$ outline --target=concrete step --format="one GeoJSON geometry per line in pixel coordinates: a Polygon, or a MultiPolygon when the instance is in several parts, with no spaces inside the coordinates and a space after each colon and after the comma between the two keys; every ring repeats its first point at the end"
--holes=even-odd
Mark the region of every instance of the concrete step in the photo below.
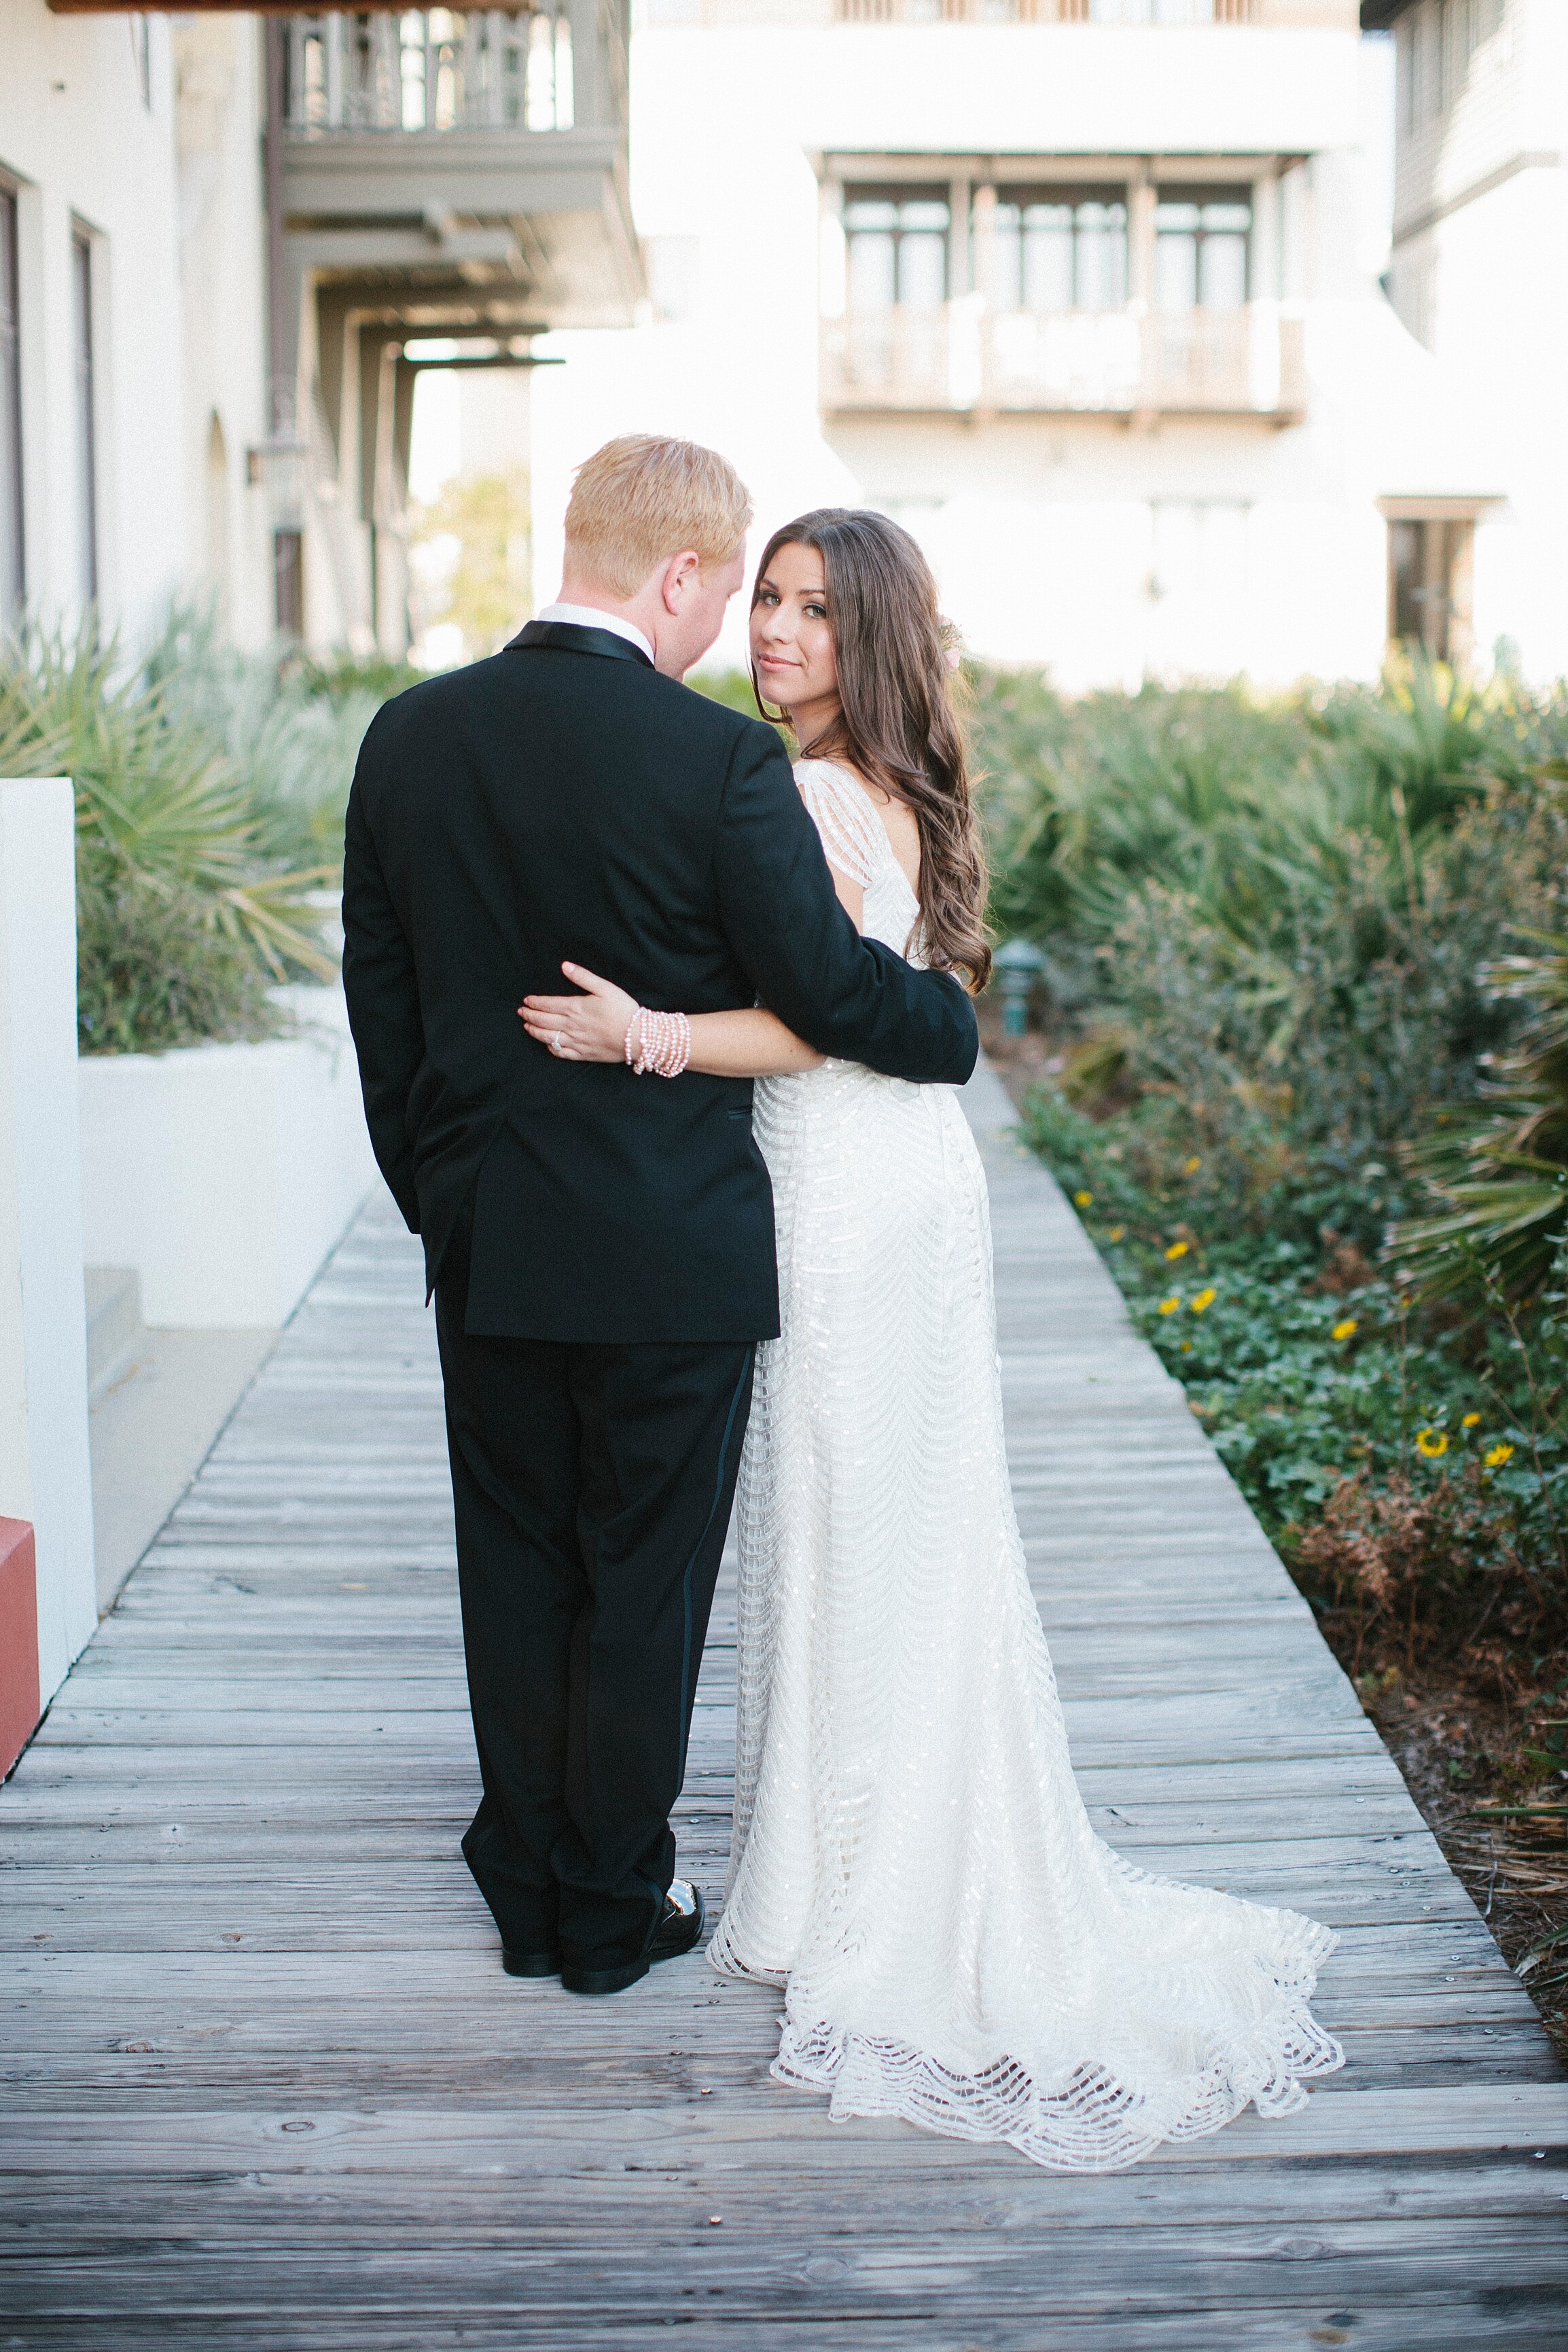
{"type": "Polygon", "coordinates": [[[97,1400],[128,1363],[142,1332],[140,1279],[134,1269],[89,1267],[85,1271],[89,1395],[97,1400]]]}

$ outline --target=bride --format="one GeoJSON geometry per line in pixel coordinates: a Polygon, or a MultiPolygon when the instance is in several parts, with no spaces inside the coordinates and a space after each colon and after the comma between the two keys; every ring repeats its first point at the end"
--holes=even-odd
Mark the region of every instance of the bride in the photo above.
{"type": "MultiPolygon", "coordinates": [[[[834,2116],[894,2116],[958,2137],[1005,2141],[1047,2167],[1100,2171],[1222,2126],[1250,2104],[1274,2116],[1303,2104],[1302,2080],[1343,2063],[1307,2005],[1333,1935],[1309,1919],[1135,1870],[1094,1834],[1073,1779],[1051,1663],[1026,1570],[1005,1464],[984,1172],[956,1096],[820,1057],[763,1008],[690,1018],[690,1068],[757,1076],[753,1128],[774,1186],[783,1336],[762,1347],[739,1491],[739,1711],[735,1831],[725,1908],[708,1956],[718,1970],[784,1989],[778,2079],[830,2094],[834,2116]]],[[[984,874],[934,581],[914,541],[878,514],[825,509],[775,533],[761,560],[750,622],[758,698],[785,712],[803,753],[795,772],[847,910],[864,933],[984,984],[984,874]]],[[[530,1029],[584,1059],[620,1060],[638,1006],[620,990],[570,964],[581,997],[530,1001],[530,1029]]]]}

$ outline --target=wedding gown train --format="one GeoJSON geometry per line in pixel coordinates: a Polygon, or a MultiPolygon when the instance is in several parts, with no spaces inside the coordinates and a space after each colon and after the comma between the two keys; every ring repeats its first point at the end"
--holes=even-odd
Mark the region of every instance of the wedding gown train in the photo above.
{"type": "MultiPolygon", "coordinates": [[[[736,1819],[726,1907],[709,1950],[717,1969],[785,1988],[777,2078],[830,2093],[834,2116],[891,2116],[967,2139],[1004,2141],[1058,2169],[1105,2170],[1224,2126],[1248,2105],[1281,2116],[1304,2103],[1303,2080],[1343,2063],[1308,2003],[1333,1934],[1308,1918],[1135,1870],[1094,1834],[1077,1790],[1049,1654],[1026,1574],[1005,1465],[984,1172],[956,1096],[832,1061],[814,1073],[758,1082],[754,1128],[774,1182],[784,1336],[762,1348],[738,1498],[740,1647],[736,1819]]],[[[864,930],[903,950],[919,908],[870,802],[851,775],[829,762],[802,761],[796,777],[833,862],[866,887],[864,930]]]]}

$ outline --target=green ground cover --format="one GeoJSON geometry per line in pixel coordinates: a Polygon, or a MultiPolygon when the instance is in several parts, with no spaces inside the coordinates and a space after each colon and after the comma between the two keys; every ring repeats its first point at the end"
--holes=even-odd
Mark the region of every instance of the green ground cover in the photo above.
{"type": "Polygon", "coordinates": [[[1150,1338],[1262,1519],[1370,1706],[1390,1697],[1485,1722],[1486,1735],[1447,1743],[1447,1779],[1560,1838],[1568,1787],[1568,701],[1501,679],[1484,695],[1419,667],[1368,688],[1310,689],[1267,702],[1237,688],[1058,698],[1037,674],[981,676],[975,714],[993,851],[995,929],[1037,944],[1045,964],[1034,1012],[1049,1047],[1025,1097],[1027,1135],[1068,1190],[1150,1338]]]}

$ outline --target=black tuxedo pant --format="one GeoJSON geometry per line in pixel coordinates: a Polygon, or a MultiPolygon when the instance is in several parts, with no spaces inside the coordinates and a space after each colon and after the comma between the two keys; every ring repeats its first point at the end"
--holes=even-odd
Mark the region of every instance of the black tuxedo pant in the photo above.
{"type": "Polygon", "coordinates": [[[754,1348],[733,1344],[573,1345],[466,1333],[469,1236],[467,1219],[447,1249],[436,1296],[453,1486],[465,1650],[483,1795],[462,1849],[508,1948],[528,1954],[557,1951],[574,1968],[609,1971],[640,1960],[660,1918],[676,1854],[668,1817],[682,1785],[695,1689],[751,1402],[754,1348]]]}

